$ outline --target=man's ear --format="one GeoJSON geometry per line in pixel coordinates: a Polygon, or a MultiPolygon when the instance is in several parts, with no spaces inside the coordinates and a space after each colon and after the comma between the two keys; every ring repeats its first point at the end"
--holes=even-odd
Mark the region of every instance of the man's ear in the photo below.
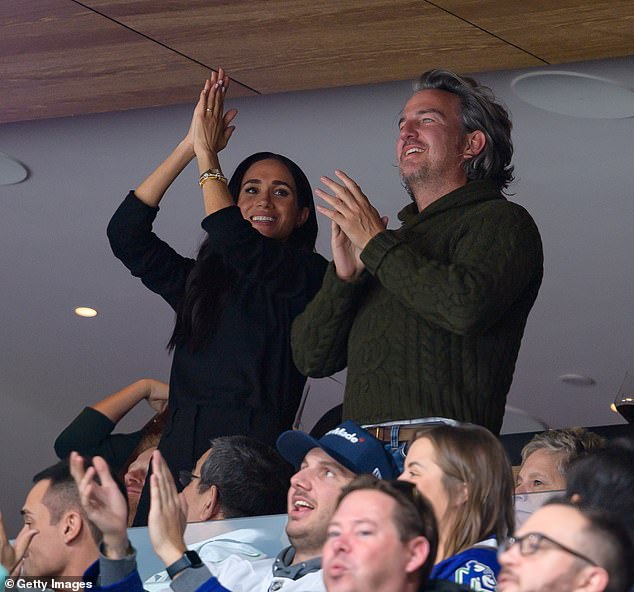
{"type": "Polygon", "coordinates": [[[220,519],[221,510],[219,501],[218,488],[213,484],[205,493],[205,501],[199,516],[200,521],[206,521],[214,519],[220,519]]]}
{"type": "Polygon", "coordinates": [[[476,130],[465,135],[465,145],[463,154],[466,159],[470,159],[480,154],[485,147],[486,143],[486,135],[480,130],[476,130]]]}
{"type": "Polygon", "coordinates": [[[62,530],[62,537],[65,544],[71,544],[80,534],[85,525],[84,520],[79,512],[73,510],[66,512],[60,521],[60,527],[62,530]]]}
{"type": "Polygon", "coordinates": [[[428,558],[430,550],[430,546],[428,540],[422,536],[418,536],[407,542],[408,560],[405,569],[408,574],[418,571],[424,564],[428,558]]]}
{"type": "Polygon", "coordinates": [[[608,586],[609,580],[609,576],[605,568],[598,566],[588,566],[577,572],[574,589],[581,592],[602,592],[608,586]]]}

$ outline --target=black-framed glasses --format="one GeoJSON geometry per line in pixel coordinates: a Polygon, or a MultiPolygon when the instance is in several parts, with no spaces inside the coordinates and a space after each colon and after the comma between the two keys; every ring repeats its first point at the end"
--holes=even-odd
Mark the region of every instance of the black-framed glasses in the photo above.
{"type": "Polygon", "coordinates": [[[179,481],[183,487],[187,487],[191,483],[193,479],[201,479],[201,475],[197,475],[190,471],[186,470],[179,470],[179,481]]]}
{"type": "Polygon", "coordinates": [[[593,566],[598,566],[597,563],[586,556],[572,549],[541,533],[532,532],[520,537],[508,537],[501,543],[498,550],[498,554],[503,553],[518,543],[521,556],[528,556],[537,553],[542,547],[544,541],[557,548],[576,557],[585,561],[593,566]]]}

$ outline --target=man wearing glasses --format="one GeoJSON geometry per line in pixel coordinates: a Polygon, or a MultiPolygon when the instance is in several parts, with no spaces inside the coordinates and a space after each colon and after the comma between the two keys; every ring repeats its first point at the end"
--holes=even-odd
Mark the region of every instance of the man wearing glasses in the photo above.
{"type": "MultiPolygon", "coordinates": [[[[187,509],[186,519],[188,523],[286,513],[286,499],[293,468],[270,446],[243,435],[220,436],[211,441],[211,447],[198,460],[193,471],[183,470],[179,471],[179,480],[184,489],[179,493],[186,503],[187,509]]],[[[266,543],[266,533],[254,528],[242,528],[205,540],[188,547],[197,553],[202,561],[218,563],[233,555],[250,562],[267,557],[261,549],[266,543]]],[[[144,584],[147,591],[161,590],[168,587],[171,579],[165,570],[151,576],[144,584]]]]}
{"type": "Polygon", "coordinates": [[[580,506],[559,499],[548,503],[534,513],[518,531],[515,536],[508,539],[501,545],[499,559],[502,568],[498,580],[498,592],[627,592],[634,582],[632,560],[634,552],[627,533],[604,512],[580,506]]]}

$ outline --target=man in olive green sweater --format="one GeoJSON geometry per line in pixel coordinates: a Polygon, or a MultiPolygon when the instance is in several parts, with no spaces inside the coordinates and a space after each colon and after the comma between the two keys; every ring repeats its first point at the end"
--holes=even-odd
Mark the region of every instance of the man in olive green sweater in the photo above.
{"type": "MultiPolygon", "coordinates": [[[[314,377],[327,376],[348,366],[343,415],[365,425],[393,425],[432,416],[477,423],[498,434],[527,317],[538,293],[543,271],[542,243],[537,228],[525,208],[506,200],[502,193],[513,179],[511,125],[507,111],[496,102],[490,90],[474,81],[441,69],[423,73],[402,113],[396,150],[402,180],[413,201],[400,212],[401,228],[391,231],[353,179],[337,170],[338,182],[323,176],[321,180],[329,191],[316,190],[329,207],[318,206],[318,210],[331,220],[333,261],[324,279],[322,289],[293,326],[292,341],[295,361],[301,372],[314,377]]],[[[396,442],[393,428],[386,437],[386,430],[376,430],[379,437],[396,442]]],[[[400,441],[408,438],[412,429],[401,429],[400,441]]]]}

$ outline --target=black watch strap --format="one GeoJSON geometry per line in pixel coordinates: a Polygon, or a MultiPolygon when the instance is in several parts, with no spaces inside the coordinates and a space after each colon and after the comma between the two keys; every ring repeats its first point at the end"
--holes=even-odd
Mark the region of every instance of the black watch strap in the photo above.
{"type": "Polygon", "coordinates": [[[203,564],[199,556],[195,551],[187,550],[180,559],[179,559],[166,568],[167,573],[171,579],[172,579],[181,572],[189,567],[198,568],[202,566],[203,564]]]}

